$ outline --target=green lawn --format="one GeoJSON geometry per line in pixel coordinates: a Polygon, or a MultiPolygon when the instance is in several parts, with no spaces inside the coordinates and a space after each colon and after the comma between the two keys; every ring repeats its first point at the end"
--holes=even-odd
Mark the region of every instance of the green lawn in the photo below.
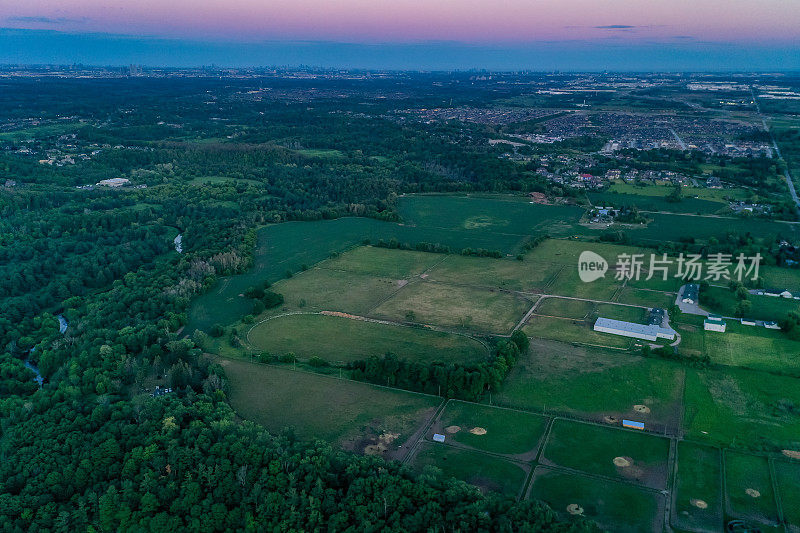
{"type": "Polygon", "coordinates": [[[291,315],[271,319],[254,327],[248,335],[248,340],[256,349],[278,354],[293,352],[303,360],[315,355],[331,362],[342,361],[349,362],[374,356],[380,356],[390,352],[402,358],[420,362],[439,361],[451,363],[474,364],[487,358],[488,350],[479,342],[465,336],[415,328],[373,323],[326,315],[291,315]]]}
{"type": "Polygon", "coordinates": [[[618,298],[615,301],[622,303],[634,305],[638,305],[652,308],[657,307],[666,308],[674,304],[676,296],[661,292],[625,287],[619,294],[618,298]]]}
{"type": "Polygon", "coordinates": [[[745,519],[754,520],[768,525],[777,523],[778,518],[775,497],[770,476],[768,462],[765,457],[754,456],[728,452],[725,455],[725,468],[727,495],[730,514],[734,516],[745,519]]]}
{"type": "Polygon", "coordinates": [[[645,323],[646,319],[648,315],[648,311],[640,307],[634,307],[621,305],[607,304],[596,304],[594,312],[595,316],[638,323],[645,323]]]}
{"type": "Polygon", "coordinates": [[[800,342],[788,339],[784,333],[779,330],[769,330],[765,328],[756,326],[746,326],[731,320],[727,320],[726,333],[703,331],[705,351],[714,362],[726,365],[737,366],[761,370],[784,372],[800,372],[800,342]]]}
{"type": "Polygon", "coordinates": [[[629,354],[595,348],[571,345],[555,342],[538,340],[532,341],[529,354],[522,356],[507,378],[501,391],[493,395],[496,404],[533,411],[562,412],[601,421],[607,416],[613,416],[620,420],[625,417],[644,421],[649,427],[662,428],[666,425],[675,430],[680,414],[680,380],[685,369],[677,364],[656,359],[647,359],[629,354]],[[634,405],[646,405],[651,413],[642,414],[634,409],[634,405]]]}
{"type": "Polygon", "coordinates": [[[528,472],[528,467],[490,455],[436,443],[422,442],[411,461],[412,468],[419,472],[423,471],[428,467],[440,468],[444,476],[456,478],[476,486],[483,492],[497,492],[513,497],[517,497],[523,488],[528,472]]]}
{"type": "Polygon", "coordinates": [[[332,270],[321,268],[314,268],[272,285],[272,290],[283,295],[285,300],[280,312],[291,311],[341,311],[353,314],[366,314],[379,303],[401,289],[403,282],[390,278],[381,278],[363,274],[332,270]]]}
{"type": "Polygon", "coordinates": [[[593,327],[594,321],[585,321],[533,315],[522,330],[529,337],[555,340],[570,343],[576,343],[615,348],[629,348],[632,344],[632,339],[625,337],[606,333],[594,332],[593,327]]]}
{"type": "Polygon", "coordinates": [[[654,488],[662,489],[666,487],[669,440],[649,434],[567,420],[558,419],[554,422],[543,452],[543,458],[554,464],[583,471],[588,473],[626,480],[654,488]],[[625,466],[615,465],[615,458],[626,458],[629,464],[625,466]]]}
{"type": "Polygon", "coordinates": [[[791,527],[790,531],[795,532],[800,531],[800,462],[775,461],[774,466],[780,499],[785,521],[791,527]]]}
{"type": "Polygon", "coordinates": [[[575,319],[585,319],[592,311],[594,307],[593,303],[588,301],[557,298],[545,298],[536,308],[535,314],[575,319]]]}
{"type": "Polygon", "coordinates": [[[572,505],[582,508],[582,516],[597,522],[601,527],[609,531],[624,532],[661,531],[662,522],[663,497],[654,493],[642,490],[628,484],[603,480],[577,475],[558,472],[544,467],[537,467],[530,494],[530,498],[545,502],[558,513],[562,519],[578,519],[566,510],[572,505]]]}
{"type": "Polygon", "coordinates": [[[432,266],[444,260],[447,256],[439,254],[365,246],[356,248],[323,263],[324,268],[336,270],[343,270],[385,278],[400,279],[406,279],[420,274],[432,266]]]}
{"type": "Polygon", "coordinates": [[[529,253],[522,262],[515,259],[499,259],[450,255],[440,263],[433,267],[428,274],[430,280],[484,287],[495,287],[509,290],[528,291],[540,291],[556,276],[562,265],[546,261],[536,261],[528,259],[529,253]]]}
{"type": "Polygon", "coordinates": [[[231,404],[239,415],[262,425],[271,431],[278,431],[285,427],[293,427],[299,435],[305,438],[319,438],[360,452],[359,445],[364,439],[387,433],[398,434],[393,444],[402,444],[434,411],[441,399],[436,397],[396,390],[299,371],[237,360],[218,359],[230,383],[231,404]]]}
{"type": "Polygon", "coordinates": [[[447,405],[436,427],[436,431],[445,434],[448,441],[454,441],[481,450],[502,454],[523,454],[537,450],[547,425],[547,419],[536,414],[452,400],[447,405]],[[483,429],[486,433],[472,431],[475,428],[483,429]],[[454,426],[460,428],[456,432],[454,426]]]}
{"type": "Polygon", "coordinates": [[[680,530],[712,532],[718,531],[723,522],[722,480],[721,473],[721,453],[719,449],[700,445],[682,440],[678,445],[677,459],[678,465],[673,525],[680,530]]]}
{"type": "Polygon", "coordinates": [[[423,281],[418,281],[403,287],[397,294],[374,309],[370,314],[383,318],[443,326],[455,327],[460,329],[501,334],[508,333],[525,314],[532,304],[531,300],[500,291],[466,287],[423,281]]]}
{"type": "Polygon", "coordinates": [[[740,446],[760,447],[766,446],[790,449],[800,449],[800,415],[780,406],[785,405],[800,405],[800,379],[754,371],[732,368],[721,370],[686,370],[685,406],[684,423],[687,437],[722,445],[736,444],[740,446]]]}
{"type": "MultiPolygon", "coordinates": [[[[751,309],[746,316],[755,319],[777,321],[784,319],[790,311],[800,311],[800,301],[786,298],[757,295],[749,295],[748,300],[751,304],[751,309]]],[[[713,298],[714,305],[709,304],[708,300],[702,300],[701,305],[710,311],[725,316],[734,316],[735,310],[739,301],[729,289],[721,287],[710,287],[705,290],[707,297],[713,298]]]]}

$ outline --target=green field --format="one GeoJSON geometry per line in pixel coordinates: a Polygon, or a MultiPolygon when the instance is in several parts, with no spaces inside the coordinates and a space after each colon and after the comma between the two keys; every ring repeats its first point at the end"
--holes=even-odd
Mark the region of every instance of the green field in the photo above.
{"type": "Polygon", "coordinates": [[[405,223],[413,225],[455,230],[524,236],[546,233],[556,236],[560,228],[568,235],[572,225],[577,223],[583,211],[579,206],[554,206],[531,204],[523,197],[498,196],[490,197],[477,195],[471,196],[439,195],[410,195],[402,197],[399,206],[400,215],[405,223]]]}
{"type": "Polygon", "coordinates": [[[557,512],[561,518],[568,518],[572,516],[567,510],[569,505],[575,505],[582,509],[582,516],[597,522],[600,526],[609,531],[624,532],[661,531],[663,525],[661,521],[663,498],[658,494],[640,489],[625,483],[606,481],[588,477],[560,472],[540,466],[536,468],[535,475],[530,493],[531,498],[545,502],[557,512]]]}
{"type": "Polygon", "coordinates": [[[769,471],[768,461],[765,457],[751,456],[728,452],[725,456],[725,470],[728,507],[730,514],[736,517],[755,521],[769,525],[777,524],[778,520],[776,502],[769,471]]]}
{"type": "Polygon", "coordinates": [[[517,454],[535,455],[547,425],[547,419],[535,414],[512,410],[451,400],[447,405],[433,431],[445,434],[448,441],[452,441],[481,450],[501,454],[517,454]],[[486,433],[470,431],[475,428],[483,429],[486,433]]]}
{"type": "Polygon", "coordinates": [[[383,434],[397,435],[393,440],[394,447],[403,443],[434,411],[441,398],[379,387],[367,384],[238,360],[220,359],[230,383],[231,404],[241,417],[261,424],[272,432],[291,426],[301,437],[322,439],[362,453],[367,443],[383,434]]]}
{"type": "Polygon", "coordinates": [[[557,298],[548,297],[542,300],[537,307],[535,313],[538,315],[552,316],[579,320],[584,319],[593,311],[594,307],[593,303],[588,301],[557,298]]]}
{"type": "Polygon", "coordinates": [[[640,307],[635,307],[623,305],[605,304],[596,304],[594,312],[595,316],[609,318],[613,319],[639,323],[645,323],[646,319],[649,314],[647,310],[640,307]]]}
{"type": "Polygon", "coordinates": [[[654,359],[647,359],[625,353],[588,347],[575,346],[549,341],[532,341],[529,354],[522,356],[507,378],[501,391],[494,395],[495,403],[510,407],[540,412],[564,413],[601,421],[608,415],[620,420],[625,417],[644,421],[649,427],[660,428],[666,426],[675,429],[680,415],[680,383],[684,370],[680,365],[654,359]],[[646,415],[635,410],[634,405],[645,405],[651,410],[646,415]]]}
{"type": "Polygon", "coordinates": [[[441,470],[445,477],[453,477],[476,486],[483,492],[493,491],[513,497],[517,497],[521,492],[527,476],[529,467],[493,456],[478,452],[435,443],[422,442],[411,460],[412,467],[418,472],[422,472],[431,467],[435,467],[441,470]]]}
{"type": "Polygon", "coordinates": [[[625,337],[611,334],[596,332],[592,329],[594,322],[533,315],[522,330],[528,337],[554,340],[569,343],[577,343],[603,347],[626,349],[632,345],[632,339],[625,337]]]}
{"type": "MultiPolygon", "coordinates": [[[[750,294],[747,299],[751,304],[751,309],[747,316],[755,319],[777,321],[784,319],[790,311],[800,311],[800,301],[784,298],[750,294]]],[[[718,287],[709,287],[705,292],[715,300],[716,305],[712,306],[704,302],[700,304],[711,311],[724,316],[734,316],[735,309],[739,301],[735,298],[735,294],[726,288],[718,287]]]]}
{"type": "Polygon", "coordinates": [[[374,356],[381,356],[390,352],[402,358],[420,362],[439,361],[450,363],[472,364],[486,359],[488,351],[484,345],[469,337],[423,329],[374,323],[338,317],[312,314],[279,316],[254,326],[248,335],[248,340],[256,349],[278,354],[293,353],[302,359],[317,356],[331,362],[343,361],[349,362],[374,356]]]}
{"type": "Polygon", "coordinates": [[[554,422],[544,449],[543,457],[552,464],[575,469],[585,472],[630,481],[657,489],[665,489],[667,478],[667,463],[669,451],[669,440],[644,433],[559,419],[554,422]],[[614,463],[617,458],[625,459],[623,467],[614,463]]]}
{"type": "Polygon", "coordinates": [[[373,277],[368,275],[320,268],[314,268],[274,284],[272,289],[284,296],[285,302],[280,311],[341,311],[353,314],[365,314],[382,301],[397,292],[404,283],[394,279],[373,277]]]}
{"type": "Polygon", "coordinates": [[[771,330],[757,326],[746,326],[731,320],[727,320],[726,332],[722,333],[707,331],[703,331],[705,351],[713,361],[725,365],[738,366],[760,370],[784,372],[800,372],[800,342],[791,340],[780,330],[771,330]]]}
{"type": "Polygon", "coordinates": [[[554,279],[560,269],[561,265],[546,261],[534,261],[530,253],[525,256],[525,261],[519,261],[515,259],[498,259],[471,257],[456,255],[449,255],[443,261],[432,268],[428,275],[430,280],[485,287],[494,287],[508,290],[527,291],[542,291],[547,284],[554,279]]]}
{"type": "Polygon", "coordinates": [[[800,531],[800,462],[774,461],[774,467],[779,494],[785,522],[789,525],[790,531],[795,532],[800,531]]]}
{"type": "Polygon", "coordinates": [[[800,404],[800,389],[796,378],[728,367],[723,370],[686,370],[686,382],[684,404],[684,424],[687,437],[720,445],[731,445],[761,447],[766,445],[790,449],[800,449],[800,416],[790,408],[782,407],[800,404]]]}
{"type": "Polygon", "coordinates": [[[508,333],[525,314],[533,302],[520,296],[499,291],[428,282],[422,280],[405,286],[392,298],[384,302],[372,311],[375,316],[397,321],[406,321],[443,326],[455,327],[460,329],[502,334],[508,333]]]}
{"type": "Polygon", "coordinates": [[[678,442],[677,459],[678,463],[673,515],[673,526],[680,530],[704,532],[714,532],[719,530],[723,521],[721,462],[721,453],[719,449],[700,445],[685,441],[678,442]]]}
{"type": "Polygon", "coordinates": [[[421,274],[426,270],[446,259],[447,255],[403,250],[391,250],[383,248],[364,246],[355,249],[325,262],[323,267],[334,270],[342,270],[384,278],[399,279],[405,279],[421,274]]]}

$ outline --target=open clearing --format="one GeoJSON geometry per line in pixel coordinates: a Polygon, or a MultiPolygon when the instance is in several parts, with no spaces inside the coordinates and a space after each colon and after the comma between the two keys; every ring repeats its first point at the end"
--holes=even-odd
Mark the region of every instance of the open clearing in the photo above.
{"type": "Polygon", "coordinates": [[[800,449],[800,416],[790,410],[779,408],[788,401],[794,405],[800,404],[800,391],[796,378],[775,375],[729,367],[723,370],[709,369],[701,371],[687,368],[684,407],[684,425],[687,437],[725,446],[735,442],[741,446],[759,447],[766,441],[787,449],[800,449]]]}
{"type": "Polygon", "coordinates": [[[725,467],[728,509],[733,516],[744,519],[752,520],[769,525],[777,525],[778,518],[775,497],[770,478],[768,460],[764,457],[760,457],[729,452],[725,453],[725,467]]]}
{"type": "Polygon", "coordinates": [[[327,440],[361,453],[366,443],[386,432],[399,434],[394,443],[402,444],[434,411],[441,398],[379,387],[372,385],[271,366],[237,360],[219,359],[231,384],[231,404],[241,417],[260,423],[273,432],[292,426],[300,436],[327,440]]]}
{"type": "Polygon", "coordinates": [[[499,291],[449,285],[441,283],[419,281],[405,286],[397,295],[380,305],[372,311],[373,315],[395,321],[407,321],[501,334],[509,333],[515,324],[521,319],[532,304],[530,300],[520,296],[499,291]]]}
{"type": "Polygon", "coordinates": [[[454,477],[476,486],[483,492],[494,491],[513,497],[517,497],[523,488],[529,469],[528,465],[523,465],[478,452],[435,443],[422,442],[411,460],[411,465],[416,471],[421,472],[427,467],[433,466],[439,468],[446,477],[454,477]]]}
{"type": "Polygon", "coordinates": [[[283,316],[268,320],[254,327],[247,337],[255,348],[278,354],[294,353],[302,359],[318,356],[330,362],[342,361],[349,362],[374,356],[381,356],[390,352],[402,358],[420,362],[442,361],[469,364],[479,362],[487,357],[488,351],[481,343],[469,337],[424,329],[374,323],[332,316],[308,314],[283,316]]]}
{"type": "Polygon", "coordinates": [[[523,328],[523,332],[530,337],[560,341],[567,343],[577,343],[605,347],[626,349],[630,347],[633,341],[631,338],[593,331],[593,320],[576,320],[533,315],[523,328]]]}
{"type": "Polygon", "coordinates": [[[678,463],[673,515],[673,525],[679,529],[688,531],[711,532],[718,531],[723,522],[721,463],[721,453],[719,449],[683,441],[678,443],[677,459],[678,463]]]}
{"type": "Polygon", "coordinates": [[[536,468],[529,498],[544,501],[563,518],[569,518],[572,513],[567,510],[569,506],[573,512],[582,509],[582,516],[595,521],[603,527],[611,531],[624,532],[660,531],[663,505],[663,497],[658,494],[640,489],[625,483],[607,481],[563,472],[540,466],[536,468]]]}
{"type": "Polygon", "coordinates": [[[549,413],[563,413],[601,422],[608,416],[614,416],[618,425],[623,417],[644,421],[650,427],[659,432],[665,425],[676,430],[680,411],[680,383],[684,370],[679,364],[653,359],[647,359],[620,352],[588,347],[574,346],[550,341],[534,340],[529,353],[522,356],[507,378],[501,391],[494,394],[494,401],[499,405],[540,412],[545,410],[549,413]],[[633,406],[645,403],[650,409],[650,413],[643,415],[635,411],[633,406]]]}
{"type": "Polygon", "coordinates": [[[774,466],[776,477],[776,482],[784,515],[784,519],[789,526],[789,530],[793,533],[800,531],[800,462],[775,461],[774,466]]]}
{"type": "Polygon", "coordinates": [[[429,273],[429,280],[474,286],[493,287],[509,290],[536,292],[541,292],[547,284],[555,277],[563,265],[547,261],[534,261],[530,251],[523,261],[512,259],[498,259],[479,257],[471,257],[456,255],[449,255],[440,263],[433,267],[429,273]]]}
{"type": "Polygon", "coordinates": [[[608,477],[617,478],[660,489],[666,488],[669,440],[647,434],[559,419],[554,422],[542,456],[550,463],[608,477]]]}
{"type": "Polygon", "coordinates": [[[535,455],[547,425],[547,418],[537,415],[518,411],[451,400],[447,405],[433,431],[445,434],[447,439],[477,449],[500,454],[518,454],[535,455]]]}
{"type": "Polygon", "coordinates": [[[445,259],[447,255],[403,250],[391,250],[367,246],[362,246],[326,261],[322,266],[329,269],[338,270],[344,270],[378,277],[396,279],[404,279],[421,274],[422,272],[445,259]]]}

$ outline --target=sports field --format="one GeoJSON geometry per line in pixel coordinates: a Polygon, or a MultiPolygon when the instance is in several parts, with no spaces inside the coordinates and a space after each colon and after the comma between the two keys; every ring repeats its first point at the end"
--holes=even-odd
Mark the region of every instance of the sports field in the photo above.
{"type": "Polygon", "coordinates": [[[542,340],[532,341],[529,354],[522,357],[506,379],[502,389],[493,396],[496,404],[538,412],[563,413],[601,422],[608,418],[616,420],[617,425],[625,417],[643,421],[659,431],[666,426],[676,430],[681,410],[681,386],[684,370],[679,364],[655,359],[646,359],[615,351],[542,340]]]}
{"type": "Polygon", "coordinates": [[[271,431],[279,431],[285,427],[293,427],[299,436],[323,439],[363,453],[368,445],[383,435],[391,435],[391,444],[386,452],[393,452],[409,438],[434,411],[441,402],[440,398],[324,376],[238,360],[220,359],[230,382],[232,406],[241,417],[260,423],[271,431]]]}
{"type": "Polygon", "coordinates": [[[498,492],[513,497],[518,497],[522,490],[530,467],[523,464],[469,450],[457,448],[436,443],[423,442],[419,446],[411,460],[411,466],[418,472],[424,472],[426,468],[434,467],[441,470],[445,477],[454,477],[476,486],[483,492],[491,491],[498,492]]]}
{"type": "Polygon", "coordinates": [[[401,358],[423,362],[437,361],[470,364],[484,360],[488,355],[488,349],[480,342],[466,336],[425,329],[375,323],[333,316],[314,314],[298,314],[273,318],[253,327],[247,338],[254,348],[276,354],[285,354],[292,352],[302,360],[315,356],[331,362],[350,362],[374,356],[381,356],[390,352],[401,358]]]}
{"type": "Polygon", "coordinates": [[[800,392],[796,378],[728,367],[724,369],[712,369],[702,370],[686,369],[686,382],[684,396],[684,426],[687,437],[719,445],[760,446],[766,442],[791,449],[800,444],[800,417],[793,413],[792,405],[800,405],[800,392]]]}
{"type": "Polygon", "coordinates": [[[543,457],[547,463],[578,470],[588,473],[634,482],[641,485],[659,489],[666,489],[669,440],[648,434],[560,419],[555,421],[544,448],[543,457]]]}
{"type": "Polygon", "coordinates": [[[674,504],[672,525],[682,530],[702,532],[717,532],[723,522],[721,455],[720,449],[700,445],[682,440],[677,447],[677,480],[675,486],[674,504]]]}
{"type": "Polygon", "coordinates": [[[528,460],[532,459],[541,444],[547,424],[547,418],[535,414],[524,412],[452,400],[449,401],[431,433],[437,432],[445,435],[448,440],[477,449],[499,454],[525,455],[528,460]]]}
{"type": "Polygon", "coordinates": [[[628,532],[660,531],[663,525],[662,518],[663,498],[660,494],[624,483],[603,480],[554,470],[540,466],[535,469],[534,478],[529,496],[533,499],[544,501],[563,518],[573,517],[579,515],[595,521],[601,526],[611,531],[628,532]]]}
{"type": "Polygon", "coordinates": [[[764,457],[751,456],[728,452],[725,455],[725,468],[728,512],[735,517],[754,521],[768,525],[777,525],[778,519],[775,496],[770,476],[768,460],[764,457]]]}

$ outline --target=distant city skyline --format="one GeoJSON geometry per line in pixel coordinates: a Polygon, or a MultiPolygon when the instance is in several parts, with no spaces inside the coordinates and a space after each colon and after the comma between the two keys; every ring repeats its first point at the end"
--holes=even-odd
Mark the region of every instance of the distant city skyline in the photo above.
{"type": "Polygon", "coordinates": [[[800,70],[800,2],[793,0],[508,0],[501,2],[482,0],[394,0],[388,3],[377,0],[278,0],[266,2],[258,0],[72,0],[67,6],[53,0],[30,0],[0,6],[0,63],[61,63],[116,64],[135,63],[156,66],[191,66],[214,63],[232,66],[285,65],[300,64],[357,68],[398,68],[447,69],[451,68],[609,70],[800,70]]]}

